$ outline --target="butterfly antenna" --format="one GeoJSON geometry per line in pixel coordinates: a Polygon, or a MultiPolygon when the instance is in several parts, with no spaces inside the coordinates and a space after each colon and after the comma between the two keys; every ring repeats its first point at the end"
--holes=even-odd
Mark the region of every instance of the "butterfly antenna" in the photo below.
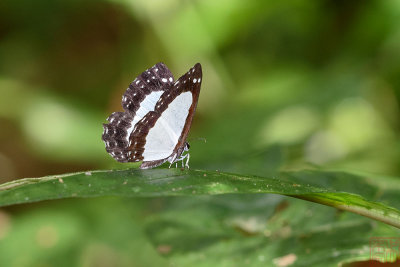
{"type": "Polygon", "coordinates": [[[194,141],[192,140],[200,141],[204,141],[205,144],[206,142],[206,138],[188,138],[189,141],[194,141]]]}

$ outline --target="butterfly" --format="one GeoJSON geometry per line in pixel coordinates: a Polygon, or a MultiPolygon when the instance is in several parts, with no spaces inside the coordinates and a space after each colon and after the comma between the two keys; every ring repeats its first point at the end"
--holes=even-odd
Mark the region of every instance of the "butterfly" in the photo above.
{"type": "Polygon", "coordinates": [[[172,164],[182,160],[182,166],[189,167],[189,145],[186,141],[192,122],[199,96],[202,79],[202,69],[200,63],[195,64],[191,69],[176,81],[171,72],[165,64],[158,63],[141,74],[131,83],[122,97],[122,106],[125,112],[113,112],[107,119],[109,123],[103,124],[102,140],[105,144],[107,152],[116,160],[120,162],[135,162],[142,161],[140,169],[147,169],[159,166],[167,161],[172,164]]]}

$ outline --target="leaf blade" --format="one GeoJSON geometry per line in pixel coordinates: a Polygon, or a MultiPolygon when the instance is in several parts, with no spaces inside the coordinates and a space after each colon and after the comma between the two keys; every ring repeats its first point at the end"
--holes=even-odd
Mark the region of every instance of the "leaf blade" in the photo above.
{"type": "MultiPolygon", "coordinates": [[[[290,178],[290,175],[282,174],[283,179],[244,175],[213,171],[170,169],[158,169],[148,170],[126,169],[128,170],[98,171],[82,172],[60,175],[48,176],[40,178],[27,178],[10,182],[0,185],[0,206],[34,202],[44,200],[80,197],[116,196],[129,197],[149,197],[203,195],[265,193],[279,194],[314,202],[359,214],[382,222],[400,228],[400,211],[392,207],[366,199],[360,195],[347,192],[340,192],[320,186],[312,185],[290,178]]],[[[313,175],[318,174],[322,177],[327,173],[314,171],[313,175]]],[[[295,172],[301,174],[307,175],[307,172],[295,172]]]]}

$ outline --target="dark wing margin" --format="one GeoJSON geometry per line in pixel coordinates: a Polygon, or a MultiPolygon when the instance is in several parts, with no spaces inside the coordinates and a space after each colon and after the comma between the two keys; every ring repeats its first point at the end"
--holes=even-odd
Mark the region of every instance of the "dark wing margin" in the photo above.
{"type": "Polygon", "coordinates": [[[173,88],[172,91],[176,90],[180,93],[189,91],[192,92],[193,101],[191,106],[182,132],[178,142],[174,150],[174,152],[181,150],[185,145],[186,139],[190,130],[190,129],[197,105],[199,97],[202,80],[202,68],[200,63],[197,63],[186,73],[178,79],[173,88]]]}
{"type": "Polygon", "coordinates": [[[173,75],[164,63],[158,63],[151,68],[145,71],[134,80],[129,86],[124,94],[122,98],[122,106],[126,112],[130,113],[134,116],[144,98],[152,92],[157,91],[168,91],[172,87],[174,79],[173,75]]]}
{"type": "Polygon", "coordinates": [[[103,129],[102,139],[104,142],[106,147],[106,151],[115,159],[120,162],[135,162],[143,159],[141,156],[143,151],[139,150],[145,146],[136,141],[136,146],[132,147],[130,143],[135,140],[128,136],[128,131],[132,126],[132,122],[138,109],[140,108],[140,103],[144,100],[146,96],[155,91],[168,91],[173,87],[174,81],[174,77],[166,65],[162,63],[158,63],[142,73],[131,83],[122,97],[122,106],[125,112],[114,112],[106,119],[110,122],[103,125],[103,129]],[[140,149],[136,152],[135,147],[136,148],[140,149]]]}
{"type": "Polygon", "coordinates": [[[114,112],[106,119],[110,122],[107,124],[103,124],[103,132],[102,139],[104,142],[106,147],[106,151],[114,158],[118,161],[123,162],[127,162],[125,149],[129,143],[126,138],[127,130],[131,124],[132,118],[130,114],[123,112],[114,112]]]}
{"type": "Polygon", "coordinates": [[[167,161],[167,158],[164,159],[152,161],[146,161],[142,162],[141,166],[140,164],[140,169],[150,169],[161,165],[167,161]]]}

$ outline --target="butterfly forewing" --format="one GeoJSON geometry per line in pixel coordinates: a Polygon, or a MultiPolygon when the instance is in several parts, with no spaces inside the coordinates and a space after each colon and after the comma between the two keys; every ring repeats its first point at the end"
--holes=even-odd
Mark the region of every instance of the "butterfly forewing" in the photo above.
{"type": "Polygon", "coordinates": [[[172,154],[178,142],[186,121],[192,101],[192,96],[191,92],[185,92],[176,96],[168,106],[161,114],[158,118],[153,127],[149,131],[146,137],[146,142],[143,155],[145,161],[152,161],[167,158],[172,154]]]}
{"type": "MultiPolygon", "coordinates": [[[[164,157],[168,158],[176,154],[180,155],[181,151],[179,151],[184,145],[189,131],[198,100],[201,85],[202,73],[200,64],[197,64],[174,83],[173,87],[170,92],[165,92],[156,106],[156,111],[160,116],[149,131],[146,137],[146,143],[143,155],[144,157],[142,167],[149,165],[148,161],[153,161],[164,157]]],[[[160,164],[156,164],[150,167],[158,166],[160,164]]]]}

